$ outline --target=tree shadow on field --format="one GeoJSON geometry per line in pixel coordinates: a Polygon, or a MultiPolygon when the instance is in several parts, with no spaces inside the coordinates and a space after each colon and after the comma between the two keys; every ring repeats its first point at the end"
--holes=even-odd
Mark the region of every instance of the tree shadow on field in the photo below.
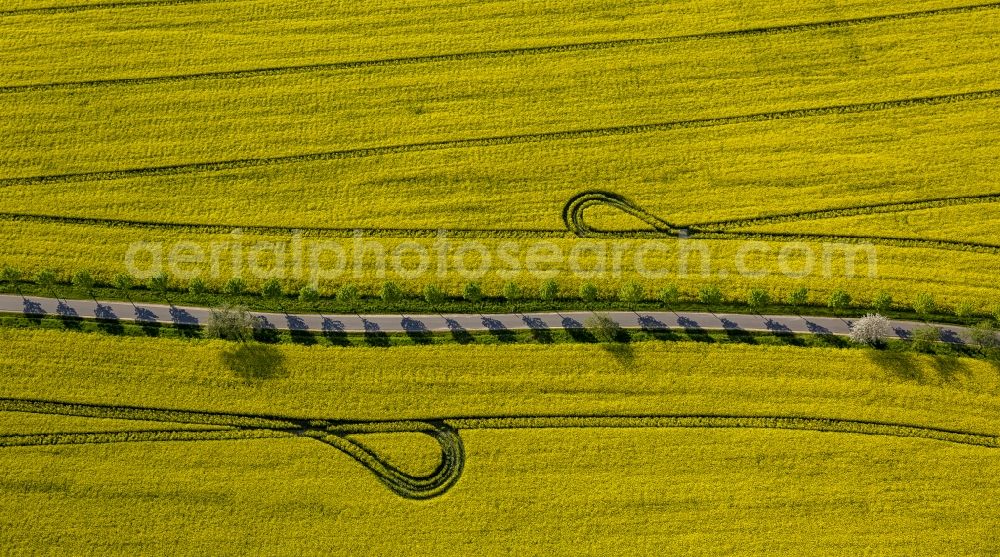
{"type": "Polygon", "coordinates": [[[788,345],[801,347],[805,345],[805,341],[794,333],[786,324],[770,319],[766,319],[765,324],[765,328],[776,338],[783,343],[788,345]]]}
{"type": "Polygon", "coordinates": [[[162,326],[159,322],[139,322],[139,325],[144,334],[149,337],[159,337],[162,326]]]}
{"type": "Polygon", "coordinates": [[[279,350],[272,346],[258,343],[242,343],[230,348],[224,349],[221,354],[222,363],[237,376],[247,381],[255,381],[286,377],[288,373],[284,365],[285,357],[279,350]]]}
{"type": "Polygon", "coordinates": [[[125,329],[122,323],[118,320],[105,320],[99,319],[95,321],[98,330],[106,334],[118,336],[125,334],[125,329]]]}
{"type": "Polygon", "coordinates": [[[451,332],[453,338],[457,343],[462,345],[469,344],[474,342],[474,337],[459,323],[453,319],[446,319],[447,326],[451,332]]]}
{"type": "Polygon", "coordinates": [[[35,301],[23,298],[23,314],[27,320],[35,325],[40,325],[43,317],[47,316],[47,312],[42,308],[41,304],[35,301]]]}
{"type": "Polygon", "coordinates": [[[735,322],[726,318],[720,318],[725,333],[730,341],[745,344],[757,344],[757,340],[752,333],[742,328],[735,322]]]}
{"type": "Polygon", "coordinates": [[[941,340],[946,343],[956,345],[965,345],[966,343],[964,339],[955,331],[950,329],[943,329],[941,332],[941,340]]]}
{"type": "Polygon", "coordinates": [[[894,377],[908,381],[915,381],[920,384],[926,383],[927,379],[924,375],[914,354],[906,352],[870,349],[866,351],[868,356],[873,363],[894,377]]]}
{"type": "Polygon", "coordinates": [[[549,328],[543,320],[537,317],[523,316],[522,319],[527,326],[528,326],[532,336],[536,342],[543,344],[551,344],[554,340],[552,333],[549,328]]]}
{"type": "Polygon", "coordinates": [[[66,329],[75,330],[80,330],[82,325],[83,319],[78,314],[75,309],[60,301],[57,308],[57,314],[66,329]]]}
{"type": "Polygon", "coordinates": [[[433,343],[433,337],[431,332],[423,322],[409,317],[404,317],[401,322],[402,327],[414,344],[424,345],[433,343]]]}
{"type": "Polygon", "coordinates": [[[710,343],[714,343],[715,341],[708,332],[697,322],[687,317],[681,316],[677,318],[677,323],[682,329],[685,335],[691,340],[697,342],[710,343]]]}
{"type": "Polygon", "coordinates": [[[623,329],[616,337],[616,340],[612,342],[601,343],[601,347],[611,355],[620,365],[629,366],[633,364],[636,358],[634,349],[631,342],[632,340],[631,335],[623,329]]]}
{"type": "Polygon", "coordinates": [[[955,383],[960,377],[970,377],[971,371],[965,362],[960,359],[956,354],[941,354],[933,356],[932,363],[941,380],[947,383],[955,383]]]}
{"type": "Polygon", "coordinates": [[[345,328],[342,322],[333,320],[329,318],[324,318],[322,326],[323,331],[323,335],[332,345],[341,346],[346,346],[350,345],[345,328]]]}
{"type": "Polygon", "coordinates": [[[910,352],[903,352],[891,350],[877,350],[873,349],[868,351],[869,356],[874,363],[891,374],[903,380],[915,381],[919,384],[935,384],[939,385],[954,384],[962,378],[968,378],[972,373],[967,363],[956,354],[931,354],[923,355],[910,352]]]}
{"type": "Polygon", "coordinates": [[[913,340],[913,333],[909,330],[902,327],[893,327],[893,333],[898,337],[903,340],[913,340]]]}
{"type": "Polygon", "coordinates": [[[677,341],[680,337],[674,332],[670,328],[667,324],[652,316],[645,315],[639,316],[638,321],[643,332],[650,335],[655,339],[661,341],[677,341]]]}
{"type": "Polygon", "coordinates": [[[172,322],[178,326],[199,326],[200,324],[197,318],[189,312],[187,310],[173,306],[171,306],[169,312],[172,322]]]}
{"type": "Polygon", "coordinates": [[[836,335],[828,328],[812,321],[806,320],[807,331],[812,334],[814,339],[824,346],[845,348],[851,344],[847,338],[836,335]]]}
{"type": "Polygon", "coordinates": [[[563,317],[561,324],[563,328],[575,342],[586,343],[597,343],[598,339],[588,330],[582,322],[570,317],[563,317]]]}
{"type": "Polygon", "coordinates": [[[280,341],[280,335],[275,325],[269,321],[266,317],[259,315],[255,317],[255,325],[252,334],[254,340],[264,343],[274,344],[280,341]]]}
{"type": "Polygon", "coordinates": [[[995,370],[1000,371],[1000,350],[996,349],[989,349],[991,350],[986,350],[982,353],[985,357],[985,361],[992,366],[995,370]]]}
{"type": "Polygon", "coordinates": [[[171,306],[169,312],[173,323],[180,336],[187,338],[200,338],[202,333],[199,321],[194,316],[184,309],[171,306]]]}
{"type": "Polygon", "coordinates": [[[482,321],[483,325],[487,328],[489,332],[501,342],[506,343],[512,343],[516,341],[516,335],[501,322],[495,318],[483,316],[482,321]]]}
{"type": "Polygon", "coordinates": [[[300,317],[286,314],[285,316],[290,337],[293,343],[305,345],[314,345],[318,342],[316,337],[309,328],[306,322],[300,317]]]}
{"type": "Polygon", "coordinates": [[[135,321],[140,327],[145,335],[151,337],[157,337],[160,333],[161,325],[156,314],[147,308],[141,307],[135,307],[135,321]]]}
{"type": "Polygon", "coordinates": [[[383,331],[377,323],[370,321],[366,319],[362,319],[365,331],[364,334],[364,342],[368,345],[374,347],[390,347],[390,340],[387,334],[383,331]]]}

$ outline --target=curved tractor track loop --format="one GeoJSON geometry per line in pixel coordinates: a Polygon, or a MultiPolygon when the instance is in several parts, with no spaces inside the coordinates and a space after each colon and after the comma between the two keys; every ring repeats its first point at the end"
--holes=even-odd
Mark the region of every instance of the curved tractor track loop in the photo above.
{"type": "Polygon", "coordinates": [[[162,441],[212,441],[302,437],[311,438],[338,449],[372,473],[395,494],[408,499],[430,499],[441,495],[454,486],[462,474],[466,455],[459,431],[515,429],[646,428],[737,428],[810,431],[889,437],[915,438],[990,449],[1000,448],[998,435],[917,425],[848,419],[798,416],[734,415],[624,415],[589,416],[557,415],[456,417],[435,419],[358,421],[305,419],[265,415],[196,411],[7,398],[0,398],[0,412],[13,412],[213,426],[209,429],[177,429],[0,435],[0,448],[13,447],[162,441]],[[353,437],[372,433],[421,433],[432,437],[440,446],[442,459],[434,471],[426,475],[410,474],[391,464],[353,437]]]}
{"type": "Polygon", "coordinates": [[[571,198],[564,207],[562,214],[563,221],[568,230],[581,237],[619,237],[623,235],[654,237],[674,237],[678,236],[674,226],[650,213],[623,196],[610,192],[598,190],[591,190],[579,194],[571,198]],[[587,224],[584,219],[584,212],[589,208],[595,206],[608,206],[623,212],[640,220],[651,226],[653,230],[630,230],[612,231],[596,229],[587,224]]]}
{"type": "Polygon", "coordinates": [[[194,441],[255,439],[297,436],[314,439],[337,449],[349,456],[371,472],[392,491],[403,497],[414,499],[425,499],[441,495],[457,482],[464,465],[464,447],[457,431],[441,421],[352,422],[332,420],[315,420],[275,416],[223,413],[22,399],[0,398],[0,412],[18,412],[91,418],[104,418],[208,426],[213,429],[175,429],[171,430],[69,433],[51,433],[28,435],[0,435],[0,447],[164,441],[194,441]],[[424,476],[406,473],[349,436],[370,433],[388,433],[413,432],[425,434],[437,441],[441,449],[441,461],[432,473],[424,476]]]}
{"type": "Polygon", "coordinates": [[[464,446],[458,431],[440,421],[412,422],[412,428],[405,431],[418,432],[429,436],[439,443],[441,450],[440,462],[433,472],[427,475],[418,475],[410,474],[394,466],[360,443],[347,438],[348,433],[335,432],[315,434],[311,431],[303,434],[307,436],[313,437],[342,451],[371,472],[394,493],[408,499],[427,499],[439,496],[450,489],[458,480],[463,470],[465,458],[464,446]]]}
{"type": "Polygon", "coordinates": [[[604,191],[595,190],[581,193],[571,198],[563,208],[562,217],[567,230],[579,237],[628,239],[651,238],[694,238],[724,240],[815,241],[876,244],[900,247],[914,247],[1000,254],[1000,244],[929,238],[852,235],[815,233],[748,231],[740,230],[750,226],[792,222],[815,221],[840,217],[878,214],[901,213],[917,210],[1000,202],[1000,194],[987,194],[846,207],[820,210],[795,212],[740,219],[686,224],[671,224],[620,195],[604,191]],[[629,214],[650,225],[651,229],[641,230],[602,230],[591,227],[584,222],[583,214],[586,209],[598,205],[604,205],[629,214]]]}

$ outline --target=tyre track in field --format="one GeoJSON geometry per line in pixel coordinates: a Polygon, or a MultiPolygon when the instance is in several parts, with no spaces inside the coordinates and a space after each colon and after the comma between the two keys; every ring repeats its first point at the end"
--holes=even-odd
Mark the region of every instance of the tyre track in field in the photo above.
{"type": "Polygon", "coordinates": [[[355,426],[342,420],[305,419],[259,414],[244,414],[82,403],[29,399],[0,398],[0,412],[19,412],[37,414],[205,425],[226,428],[211,430],[181,430],[35,434],[31,435],[0,435],[0,448],[11,447],[121,443],[127,442],[178,441],[211,441],[298,437],[312,439],[333,447],[347,455],[372,473],[393,492],[405,498],[424,499],[443,494],[459,479],[464,463],[464,449],[461,438],[453,428],[438,420],[400,420],[373,427],[372,423],[359,423],[355,426]],[[426,434],[439,443],[441,450],[439,464],[429,475],[414,475],[403,471],[349,436],[375,432],[410,432],[426,434]]]}
{"type": "Polygon", "coordinates": [[[995,435],[916,425],[859,420],[792,416],[714,415],[628,415],[604,416],[559,415],[459,417],[405,420],[372,420],[362,421],[294,418],[274,416],[62,402],[31,399],[0,398],[0,411],[52,415],[192,423],[231,427],[226,430],[193,431],[189,430],[38,434],[30,435],[0,435],[0,448],[13,447],[163,441],[209,441],[273,438],[297,436],[315,439],[337,448],[371,472],[392,491],[403,497],[414,499],[426,499],[438,496],[449,490],[458,480],[464,467],[466,456],[460,434],[462,430],[614,428],[653,428],[756,429],[792,430],[923,439],[984,448],[1000,448],[1000,437],[995,435]],[[432,474],[422,476],[411,475],[391,465],[372,450],[347,437],[375,433],[404,433],[428,434],[439,443],[441,450],[440,463],[432,474]]]}
{"type": "Polygon", "coordinates": [[[249,234],[282,234],[334,238],[378,237],[389,238],[484,238],[488,239],[555,238],[653,239],[668,238],[735,240],[837,242],[855,244],[877,244],[898,247],[926,248],[1000,254],[1000,245],[978,242],[924,238],[788,232],[745,232],[737,230],[742,227],[774,223],[803,222],[850,216],[901,213],[920,210],[1000,202],[1000,193],[936,198],[898,202],[873,204],[682,225],[672,224],[647,211],[623,196],[610,192],[595,190],[576,195],[567,202],[561,214],[566,229],[442,229],[253,226],[183,223],[12,213],[0,213],[0,221],[51,223],[65,225],[93,226],[224,234],[236,231],[249,234]],[[650,229],[616,230],[602,230],[589,226],[584,219],[585,210],[596,206],[606,206],[625,213],[647,224],[650,229]]]}
{"type": "Polygon", "coordinates": [[[124,431],[24,434],[0,435],[0,447],[12,447],[58,445],[101,444],[132,442],[179,441],[212,441],[292,437],[293,434],[280,431],[260,430],[226,430],[204,431],[176,429],[178,430],[134,430],[124,431]]]}
{"type": "Polygon", "coordinates": [[[73,13],[87,11],[153,7],[164,7],[180,5],[232,2],[236,0],[139,0],[132,2],[118,2],[57,6],[37,7],[6,10],[0,10],[0,17],[28,15],[39,15],[73,13]]]}
{"type": "Polygon", "coordinates": [[[236,231],[249,234],[300,234],[307,236],[337,238],[370,237],[399,238],[435,238],[445,233],[449,238],[563,238],[572,236],[566,229],[510,229],[426,228],[390,228],[283,226],[186,223],[100,218],[0,212],[0,221],[47,223],[51,224],[130,228],[138,229],[182,231],[209,234],[228,234],[236,231]]]}
{"type": "Polygon", "coordinates": [[[809,220],[817,220],[844,217],[894,213],[968,205],[1000,202],[1000,193],[931,198],[919,200],[895,202],[888,202],[838,208],[804,211],[747,218],[692,223],[684,226],[703,230],[727,230],[735,228],[809,220]]]}
{"type": "Polygon", "coordinates": [[[567,202],[561,215],[567,230],[580,238],[633,239],[680,238],[697,239],[837,242],[855,244],[877,244],[898,247],[914,247],[1000,254],[1000,245],[979,242],[903,237],[832,234],[765,232],[741,232],[738,228],[755,225],[820,220],[848,216],[901,213],[926,209],[1000,202],[1000,193],[936,198],[890,203],[882,203],[830,209],[796,212],[776,215],[693,224],[672,224],[651,213],[625,197],[615,193],[598,190],[591,190],[576,195],[567,202]],[[606,230],[594,228],[586,223],[583,213],[595,206],[608,207],[632,216],[648,224],[650,229],[622,230],[606,230]]]}
{"type": "Polygon", "coordinates": [[[846,104],[736,115],[608,127],[435,141],[330,151],[306,154],[238,159],[113,170],[6,178],[0,179],[0,187],[92,181],[108,181],[128,178],[182,175],[204,172],[214,172],[288,164],[350,159],[419,152],[486,147],[632,135],[696,128],[702,128],[839,115],[851,115],[914,107],[947,105],[1000,98],[1000,88],[977,91],[871,102],[846,104]]]}
{"type": "Polygon", "coordinates": [[[924,248],[957,251],[965,251],[992,254],[1000,254],[1000,244],[992,244],[980,242],[971,242],[943,239],[927,239],[903,237],[823,234],[809,233],[749,232],[695,232],[687,236],[692,239],[745,240],[784,242],[796,241],[830,243],[838,243],[862,245],[869,244],[908,248],[924,248]]]}
{"type": "MultiPolygon", "coordinates": [[[[625,39],[489,50],[310,64],[158,76],[117,78],[0,86],[0,94],[49,90],[115,86],[132,86],[206,80],[228,80],[327,71],[335,71],[375,67],[394,66],[542,55],[559,53],[606,50],[631,47],[656,46],[685,42],[788,34],[842,28],[916,19],[964,14],[1000,9],[1000,1],[982,4],[826,21],[792,24],[660,37],[625,39]]],[[[174,0],[173,4],[223,0],[174,0]]],[[[154,5],[168,2],[149,2],[154,5]]]]}

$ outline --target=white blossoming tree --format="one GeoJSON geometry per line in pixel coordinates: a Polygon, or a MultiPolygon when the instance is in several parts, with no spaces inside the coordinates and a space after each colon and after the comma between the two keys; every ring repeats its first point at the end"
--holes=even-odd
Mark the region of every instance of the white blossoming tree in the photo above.
{"type": "Polygon", "coordinates": [[[878,345],[884,342],[885,338],[890,336],[892,331],[889,320],[885,317],[877,313],[875,314],[869,314],[853,322],[851,326],[850,339],[856,343],[874,346],[878,345]]]}

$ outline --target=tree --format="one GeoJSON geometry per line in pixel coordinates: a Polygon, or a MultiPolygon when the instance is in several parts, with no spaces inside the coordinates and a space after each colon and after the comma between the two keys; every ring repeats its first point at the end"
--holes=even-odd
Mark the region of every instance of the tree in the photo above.
{"type": "Polygon", "coordinates": [[[680,298],[680,293],[676,284],[670,284],[662,289],[659,297],[661,302],[668,308],[673,308],[678,302],[680,298]]]}
{"type": "Polygon", "coordinates": [[[400,287],[395,282],[387,281],[383,283],[380,294],[382,301],[391,306],[397,305],[403,299],[403,293],[400,287]]]}
{"type": "Polygon", "coordinates": [[[124,273],[119,273],[113,277],[113,283],[116,288],[121,291],[123,295],[127,298],[129,297],[129,293],[134,286],[135,282],[134,278],[130,274],[124,273]]]}
{"type": "Polygon", "coordinates": [[[224,286],[224,293],[231,296],[238,296],[243,294],[246,290],[246,282],[240,277],[231,277],[224,286]]]}
{"type": "Polygon", "coordinates": [[[967,300],[963,300],[957,304],[954,309],[954,314],[960,318],[967,318],[972,316],[978,312],[979,308],[975,303],[967,300]]]}
{"type": "Polygon", "coordinates": [[[553,302],[558,295],[559,289],[558,283],[553,279],[548,279],[541,284],[539,291],[540,299],[546,302],[553,302]]]}
{"type": "Polygon", "coordinates": [[[872,306],[876,311],[877,313],[882,314],[886,313],[892,306],[894,302],[892,295],[885,291],[879,291],[872,301],[872,306]]]}
{"type": "Polygon", "coordinates": [[[830,295],[828,301],[828,306],[836,312],[839,312],[849,308],[852,301],[850,294],[840,289],[836,289],[830,295]]]}
{"type": "Polygon", "coordinates": [[[993,350],[1000,348],[1000,337],[994,324],[989,321],[984,321],[977,324],[970,329],[970,337],[973,342],[984,349],[993,350]]]}
{"type": "Polygon", "coordinates": [[[770,296],[768,292],[760,288],[753,288],[748,291],[747,300],[748,308],[754,313],[758,313],[770,304],[770,296]]]}
{"type": "MultiPolygon", "coordinates": [[[[354,311],[360,298],[358,288],[352,284],[343,284],[338,290],[336,294],[336,299],[347,307],[349,310],[354,311]]],[[[402,297],[400,291],[397,295],[396,301],[402,297]]]]}
{"type": "Polygon", "coordinates": [[[924,327],[913,330],[913,335],[912,348],[917,351],[922,352],[929,353],[934,351],[934,347],[941,339],[941,330],[935,327],[924,327]]]}
{"type": "Polygon", "coordinates": [[[72,281],[73,285],[87,293],[88,295],[93,296],[93,290],[95,285],[95,281],[89,271],[85,270],[81,270],[74,274],[72,281]]]}
{"type": "Polygon", "coordinates": [[[11,288],[17,290],[22,276],[22,274],[20,270],[14,267],[5,264],[2,271],[2,280],[10,284],[11,288]]]}
{"type": "Polygon", "coordinates": [[[188,290],[190,294],[196,297],[200,297],[204,294],[206,290],[206,286],[203,280],[199,277],[193,277],[189,282],[188,286],[188,290]]]}
{"type": "Polygon", "coordinates": [[[310,286],[303,286],[299,291],[298,298],[301,302],[310,304],[314,306],[318,302],[320,297],[317,289],[310,286]]]}
{"type": "Polygon", "coordinates": [[[283,297],[284,294],[282,286],[279,280],[275,278],[270,278],[262,284],[261,293],[262,297],[266,300],[278,300],[283,297]]]}
{"type": "Polygon", "coordinates": [[[516,282],[510,281],[503,286],[503,296],[515,309],[516,307],[517,301],[521,299],[521,288],[516,282]]]}
{"type": "Polygon", "coordinates": [[[992,313],[994,320],[1000,323],[1000,304],[997,305],[993,307],[992,313]]]}
{"type": "Polygon", "coordinates": [[[698,298],[701,303],[709,307],[716,306],[721,303],[723,298],[721,290],[716,285],[704,285],[699,289],[698,298]]]}
{"type": "Polygon", "coordinates": [[[788,302],[794,309],[798,310],[809,303],[809,290],[805,287],[800,287],[789,294],[788,302]]]}
{"type": "Polygon", "coordinates": [[[631,281],[623,285],[619,293],[619,298],[631,307],[640,302],[644,299],[644,289],[638,282],[631,281]]]}
{"type": "Polygon", "coordinates": [[[868,314],[864,317],[859,319],[851,324],[850,339],[859,344],[866,344],[872,346],[878,346],[884,343],[884,339],[891,335],[891,328],[889,320],[881,315],[877,314],[868,314]]]}
{"type": "Polygon", "coordinates": [[[164,271],[151,277],[148,281],[148,286],[150,290],[165,296],[169,286],[169,277],[164,271]]]}
{"type": "Polygon", "coordinates": [[[483,293],[480,285],[475,282],[468,282],[463,289],[463,298],[467,301],[477,306],[483,299],[483,293]]]}
{"type": "Polygon", "coordinates": [[[424,287],[423,294],[424,299],[433,309],[437,310],[445,301],[446,297],[443,291],[438,286],[431,284],[429,284],[424,287]]]}
{"type": "Polygon", "coordinates": [[[57,281],[57,277],[54,271],[49,269],[44,269],[39,271],[36,277],[37,284],[48,290],[57,297],[59,296],[55,291],[55,285],[57,281]]]}
{"type": "Polygon", "coordinates": [[[581,285],[579,294],[581,299],[585,302],[589,304],[597,300],[599,293],[598,288],[593,283],[587,282],[581,285]]]}
{"type": "Polygon", "coordinates": [[[602,314],[597,314],[586,321],[585,326],[598,341],[606,344],[610,343],[623,342],[624,338],[624,331],[620,325],[609,317],[602,314]]]}
{"type": "Polygon", "coordinates": [[[258,324],[258,320],[244,308],[238,307],[221,307],[223,308],[212,309],[206,330],[208,337],[245,343],[253,339],[253,333],[258,324]]]}
{"type": "Polygon", "coordinates": [[[917,313],[917,314],[926,319],[929,315],[935,313],[937,309],[937,305],[934,296],[928,293],[919,293],[917,296],[913,304],[913,308],[917,313]]]}

